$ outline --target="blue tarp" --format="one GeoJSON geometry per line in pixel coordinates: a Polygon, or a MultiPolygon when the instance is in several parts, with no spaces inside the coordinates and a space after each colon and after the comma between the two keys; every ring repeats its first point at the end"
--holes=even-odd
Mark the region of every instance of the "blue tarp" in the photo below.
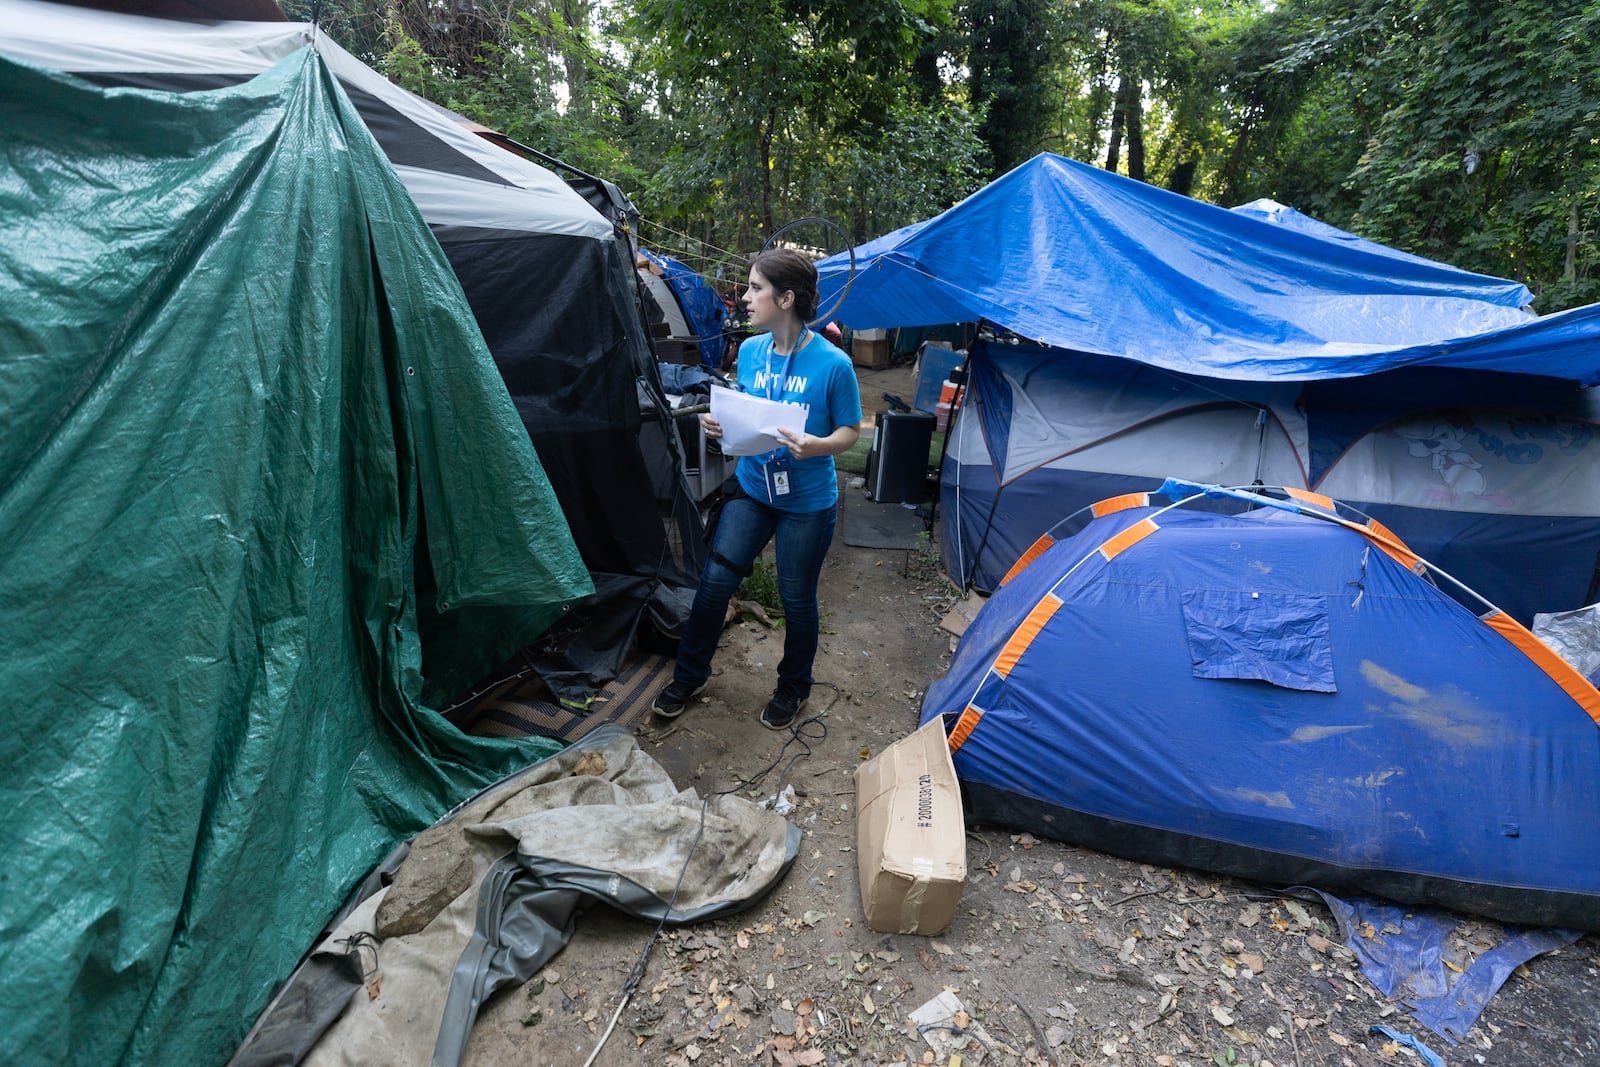
{"type": "Polygon", "coordinates": [[[700,339],[699,347],[704,365],[713,369],[720,366],[724,347],[723,324],[727,316],[727,309],[721,298],[701,275],[671,256],[642,249],[641,254],[660,269],[663,277],[672,290],[690,327],[700,339]]]}
{"type": "MultiPolygon", "coordinates": [[[[1232,212],[1047,153],[1025,163],[948,211],[856,248],[857,276],[836,317],[852,329],[987,320],[1038,342],[1077,351],[1128,358],[1189,374],[1240,380],[1312,380],[1369,374],[1410,365],[1465,367],[1540,374],[1596,384],[1600,375],[1600,304],[1537,318],[1522,310],[1532,295],[1518,282],[1477,275],[1375,244],[1267,202],[1232,212]]],[[[832,303],[849,276],[849,256],[840,253],[819,264],[822,306],[832,303]]]]}

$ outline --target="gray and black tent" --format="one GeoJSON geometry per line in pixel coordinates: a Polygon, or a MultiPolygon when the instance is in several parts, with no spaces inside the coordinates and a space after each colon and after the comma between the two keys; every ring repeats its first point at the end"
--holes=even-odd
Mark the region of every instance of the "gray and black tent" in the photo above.
{"type": "MultiPolygon", "coordinates": [[[[612,678],[643,617],[672,632],[685,614],[701,558],[700,521],[683,482],[671,420],[652,414],[666,409],[635,308],[632,255],[607,220],[551,171],[485,140],[463,119],[390,83],[311,25],[291,22],[203,21],[149,18],[34,0],[0,0],[1,53],[38,66],[74,74],[96,84],[185,92],[238,84],[259,75],[296,50],[313,44],[380,146],[445,252],[550,480],[595,587],[539,655],[540,674],[561,697],[580,700],[612,678]]],[[[430,690],[435,701],[454,695],[430,690]]]]}

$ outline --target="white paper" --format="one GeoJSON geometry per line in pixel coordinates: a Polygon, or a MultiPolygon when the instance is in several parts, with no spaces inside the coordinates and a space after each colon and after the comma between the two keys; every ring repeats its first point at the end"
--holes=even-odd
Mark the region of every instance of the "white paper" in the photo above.
{"type": "Polygon", "coordinates": [[[779,402],[725,388],[712,388],[710,396],[710,414],[722,425],[722,453],[733,456],[756,455],[784,447],[785,443],[777,437],[777,429],[784,428],[796,433],[803,432],[806,422],[806,409],[799,404],[779,402]]]}

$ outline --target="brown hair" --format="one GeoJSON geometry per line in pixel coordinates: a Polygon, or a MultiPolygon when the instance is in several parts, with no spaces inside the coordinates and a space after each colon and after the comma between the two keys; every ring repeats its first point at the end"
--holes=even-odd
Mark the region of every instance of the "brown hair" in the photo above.
{"type": "Polygon", "coordinates": [[[818,273],[812,260],[799,252],[784,248],[773,248],[761,252],[752,258],[750,269],[759,271],[777,293],[792,291],[795,295],[794,311],[804,324],[815,318],[818,300],[818,273]]]}

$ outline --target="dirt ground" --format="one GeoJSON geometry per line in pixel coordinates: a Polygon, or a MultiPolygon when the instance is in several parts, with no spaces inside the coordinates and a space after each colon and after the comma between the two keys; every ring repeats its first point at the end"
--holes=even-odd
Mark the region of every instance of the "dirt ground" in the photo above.
{"type": "MultiPolygon", "coordinates": [[[[954,597],[927,552],[851,548],[836,538],[822,577],[823,637],[809,724],[798,742],[761,727],[755,718],[771,690],[782,634],[749,620],[729,627],[703,700],[676,723],[644,729],[640,741],[682,787],[767,797],[793,784],[798,803],[788,818],[804,832],[799,859],[773,893],[739,916],[662,933],[639,988],[592,1061],[598,1066],[877,1063],[1252,1065],[1303,1067],[1425,1062],[1417,1052],[1369,1029],[1376,1023],[1415,1036],[1450,1065],[1600,1064],[1600,937],[1538,958],[1512,974],[1463,1043],[1453,1048],[1376,992],[1337,940],[1334,919],[1325,908],[1192,870],[1161,869],[1017,833],[979,829],[967,834],[968,876],[954,926],[942,936],[884,935],[866,927],[857,883],[853,769],[916,727],[920,696],[950,663],[950,640],[937,624],[954,597]],[[963,1030],[919,1030],[907,1015],[946,990],[964,1007],[963,1030]]],[[[583,912],[569,947],[535,980],[492,999],[478,1019],[467,1054],[469,1064],[582,1067],[600,1043],[652,928],[603,908],[583,912]]],[[[1471,923],[1457,931],[1457,949],[1475,957],[1503,935],[1496,924],[1471,923]]],[[[910,398],[908,373],[863,374],[863,396],[873,402],[884,388],[910,398]]]]}

